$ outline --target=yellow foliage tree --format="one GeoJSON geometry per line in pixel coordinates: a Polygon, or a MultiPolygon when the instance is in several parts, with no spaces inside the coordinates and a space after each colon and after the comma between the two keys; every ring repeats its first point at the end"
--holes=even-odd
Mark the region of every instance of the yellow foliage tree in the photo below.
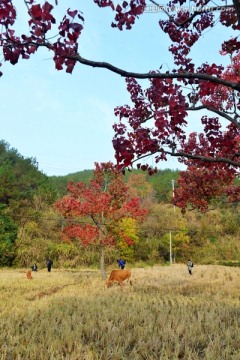
{"type": "Polygon", "coordinates": [[[137,235],[137,222],[135,219],[131,218],[122,218],[118,223],[117,231],[118,233],[117,247],[119,251],[121,257],[128,261],[131,261],[133,257],[133,253],[134,249],[133,245],[135,245],[139,242],[139,238],[137,235]]]}

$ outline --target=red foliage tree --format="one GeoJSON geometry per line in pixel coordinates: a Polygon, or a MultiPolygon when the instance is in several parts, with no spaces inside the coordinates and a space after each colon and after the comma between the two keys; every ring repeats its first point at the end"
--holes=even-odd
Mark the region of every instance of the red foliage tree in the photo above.
{"type": "Polygon", "coordinates": [[[230,202],[240,202],[240,185],[233,186],[235,178],[231,170],[227,168],[223,168],[215,166],[213,168],[203,167],[199,167],[195,165],[188,166],[188,171],[180,172],[180,177],[178,181],[178,186],[174,193],[174,204],[181,208],[183,213],[188,209],[191,210],[197,209],[203,212],[208,211],[211,204],[210,210],[211,209],[220,204],[225,204],[227,199],[230,202]]]}
{"type": "Polygon", "coordinates": [[[96,163],[94,174],[89,186],[82,182],[76,183],[69,183],[68,188],[69,194],[56,202],[56,208],[64,217],[69,224],[63,229],[63,237],[65,240],[74,238],[79,239],[84,246],[95,245],[101,252],[101,269],[103,277],[105,277],[104,264],[104,250],[106,246],[112,246],[116,245],[116,239],[121,238],[121,241],[125,241],[127,245],[133,245],[132,239],[127,236],[118,225],[121,220],[128,218],[142,220],[146,214],[146,210],[140,207],[140,199],[136,197],[134,198],[129,197],[127,185],[123,182],[123,176],[120,172],[116,170],[113,164],[109,162],[100,164],[96,163]]]}
{"type": "MultiPolygon", "coordinates": [[[[165,7],[152,0],[148,3],[144,0],[115,1],[107,0],[93,0],[100,7],[110,7],[116,15],[112,27],[122,30],[131,29],[137,19],[152,7],[153,11],[159,11],[161,18],[159,22],[160,29],[169,36],[171,43],[169,50],[173,56],[174,68],[166,72],[149,68],[149,73],[135,73],[118,68],[112,64],[85,59],[79,53],[79,38],[83,29],[84,19],[80,11],[69,9],[58,26],[56,38],[49,35],[56,22],[53,13],[57,0],[52,3],[45,1],[42,5],[33,0],[24,1],[29,17],[29,33],[21,35],[16,33],[15,27],[17,0],[2,0],[0,6],[0,22],[1,26],[0,41],[4,60],[14,65],[18,62],[20,57],[27,59],[41,47],[45,47],[53,53],[53,60],[58,71],[64,69],[71,74],[76,63],[107,69],[126,78],[127,88],[133,106],[126,105],[117,107],[114,114],[120,119],[114,126],[115,135],[113,141],[118,167],[131,167],[134,162],[153,154],[156,162],[167,160],[169,156],[177,157],[188,166],[196,165],[197,169],[203,169],[203,174],[213,170],[216,176],[225,170],[235,176],[239,174],[240,156],[239,118],[240,102],[239,92],[240,88],[240,43],[238,36],[240,25],[240,6],[238,0],[233,0],[232,4],[226,5],[225,1],[220,0],[219,6],[209,0],[194,0],[192,8],[187,0],[172,0],[165,7]],[[226,38],[219,50],[222,55],[230,57],[228,67],[206,62],[198,67],[191,58],[191,49],[202,38],[203,32],[213,28],[218,17],[223,32],[227,27],[226,38]],[[187,126],[192,114],[205,110],[205,116],[199,115],[199,121],[204,128],[202,133],[187,134],[187,126]],[[149,87],[143,90],[136,79],[149,79],[149,87]],[[229,39],[229,29],[233,31],[229,39]]],[[[140,162],[137,165],[151,174],[156,170],[140,162]]]]}

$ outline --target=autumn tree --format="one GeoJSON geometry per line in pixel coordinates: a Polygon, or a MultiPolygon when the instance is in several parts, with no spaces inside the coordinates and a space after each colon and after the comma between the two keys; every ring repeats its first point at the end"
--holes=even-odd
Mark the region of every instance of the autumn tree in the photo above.
{"type": "Polygon", "coordinates": [[[129,197],[127,187],[123,180],[122,174],[114,168],[114,164],[110,163],[95,164],[96,166],[93,177],[89,185],[82,182],[75,183],[71,182],[68,186],[69,194],[56,202],[56,209],[63,215],[66,220],[66,225],[63,231],[63,239],[68,240],[77,239],[85,246],[93,245],[100,252],[101,256],[100,262],[102,277],[106,278],[104,267],[104,252],[106,247],[119,245],[120,249],[133,245],[136,239],[135,226],[135,221],[141,221],[147,212],[141,208],[139,198],[135,197],[129,197]]]}
{"type": "MultiPolygon", "coordinates": [[[[174,0],[165,5],[152,0],[131,0],[125,1],[93,0],[100,7],[110,7],[113,12],[112,28],[120,30],[130,30],[138,19],[148,12],[159,12],[159,30],[168,35],[171,42],[169,49],[173,59],[173,66],[166,71],[163,71],[164,55],[157,69],[152,68],[150,63],[148,73],[133,72],[119,68],[112,64],[81,57],[80,35],[84,30],[84,18],[88,14],[82,14],[80,10],[69,9],[58,24],[53,12],[59,1],[40,2],[32,0],[24,1],[28,18],[29,33],[19,35],[16,25],[17,11],[19,0],[2,0],[0,6],[0,22],[1,26],[0,41],[4,61],[16,65],[20,58],[28,59],[41,48],[45,47],[51,52],[56,69],[71,73],[78,63],[87,66],[102,68],[125,77],[127,89],[130,96],[131,104],[116,107],[115,114],[119,119],[113,126],[115,133],[113,141],[117,163],[120,168],[132,166],[138,160],[138,167],[153,173],[156,169],[147,164],[140,163],[145,158],[153,154],[155,162],[165,161],[170,157],[176,157],[188,167],[193,165],[207,173],[212,170],[217,174],[226,171],[234,176],[239,175],[240,155],[240,125],[239,118],[240,98],[239,94],[240,86],[240,43],[238,36],[240,25],[240,8],[238,0],[234,0],[230,3],[220,0],[218,4],[209,0],[194,0],[191,7],[188,0],[174,0]],[[221,36],[225,37],[219,50],[220,54],[225,57],[225,65],[214,63],[208,63],[208,52],[206,51],[206,61],[198,66],[191,50],[204,38],[207,45],[209,29],[214,29],[217,20],[221,29],[221,36]],[[189,134],[187,125],[192,122],[193,114],[199,114],[199,123],[204,129],[198,133],[194,132],[189,134]],[[149,82],[148,86],[140,82],[147,79],[149,82]]],[[[236,192],[230,183],[232,193],[236,192]]]]}
{"type": "Polygon", "coordinates": [[[228,167],[224,168],[217,166],[213,167],[199,166],[193,164],[188,166],[188,171],[180,172],[180,177],[178,180],[178,187],[175,189],[174,204],[181,208],[184,214],[187,210],[194,210],[196,209],[203,212],[213,209],[219,206],[226,205],[227,202],[237,204],[240,200],[240,188],[239,181],[236,181],[234,174],[228,167]]]}

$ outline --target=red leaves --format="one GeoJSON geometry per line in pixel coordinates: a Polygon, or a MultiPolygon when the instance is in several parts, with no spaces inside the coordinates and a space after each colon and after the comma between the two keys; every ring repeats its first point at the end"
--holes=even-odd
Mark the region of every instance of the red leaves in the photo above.
{"type": "Polygon", "coordinates": [[[228,27],[233,26],[237,23],[237,15],[235,10],[233,7],[232,9],[228,8],[229,9],[223,9],[220,14],[220,21],[222,24],[223,25],[228,27]]]}
{"type": "MultiPolygon", "coordinates": [[[[116,153],[116,158],[119,166],[128,167],[132,165],[133,161],[139,157],[148,156],[149,154],[162,153],[155,158],[156,162],[160,160],[166,159],[163,148],[170,145],[173,150],[171,139],[174,133],[180,140],[184,138],[183,126],[185,126],[186,122],[185,118],[187,114],[186,110],[188,105],[180,87],[175,84],[171,79],[151,79],[150,86],[147,90],[143,91],[137,81],[131,78],[126,80],[127,84],[127,88],[130,94],[133,104],[133,108],[126,107],[118,107],[114,113],[120,117],[120,123],[114,125],[115,135],[113,143],[116,153]],[[151,122],[151,128],[147,128],[148,122],[151,122]],[[132,130],[124,124],[128,123],[132,130]],[[125,113],[128,116],[124,117],[125,113]]],[[[143,170],[147,169],[150,175],[155,171],[146,165],[142,165],[143,170]]]]}
{"type": "Polygon", "coordinates": [[[72,57],[76,56],[78,48],[78,44],[77,42],[81,33],[83,29],[83,25],[77,22],[73,22],[73,19],[76,17],[83,22],[84,20],[79,11],[76,10],[71,12],[68,8],[67,14],[70,18],[65,15],[59,26],[59,33],[61,37],[57,42],[53,44],[53,47],[55,54],[54,58],[56,70],[62,70],[65,65],[67,73],[72,73],[76,63],[76,60],[72,57]]]}
{"type": "Polygon", "coordinates": [[[184,213],[188,209],[197,209],[201,211],[207,211],[210,205],[218,200],[223,200],[224,195],[233,184],[234,178],[234,174],[225,166],[219,165],[215,166],[211,166],[207,168],[203,166],[199,167],[191,164],[185,172],[180,172],[180,177],[178,181],[178,186],[175,190],[174,204],[180,207],[184,213]]]}
{"type": "Polygon", "coordinates": [[[29,16],[30,14],[31,18],[29,21],[29,25],[31,26],[32,30],[31,32],[32,36],[32,40],[37,40],[35,39],[40,37],[40,38],[46,34],[51,28],[51,24],[54,24],[56,21],[54,17],[52,16],[51,12],[53,8],[53,6],[47,2],[45,2],[42,7],[39,4],[33,5],[29,9],[29,16]]]}
{"type": "Polygon", "coordinates": [[[224,55],[229,54],[235,53],[234,52],[239,50],[240,48],[240,43],[237,39],[237,37],[234,38],[224,42],[222,45],[222,52],[220,52],[224,55]]]}
{"type": "Polygon", "coordinates": [[[116,10],[115,23],[112,23],[112,27],[116,27],[120,30],[122,30],[125,25],[126,29],[130,30],[135,22],[135,19],[144,12],[145,2],[144,0],[132,0],[128,2],[124,1],[121,7],[118,3],[116,10]]]}
{"type": "Polygon", "coordinates": [[[94,0],[95,3],[98,4],[99,7],[106,7],[110,6],[113,10],[114,8],[114,6],[113,1],[109,0],[94,0]]]}
{"type": "Polygon", "coordinates": [[[240,201],[240,185],[230,184],[227,188],[226,193],[228,197],[228,201],[231,203],[239,203],[240,201]]]}
{"type": "MultiPolygon", "coordinates": [[[[82,24],[77,23],[73,23],[72,20],[69,19],[65,16],[62,21],[59,27],[59,34],[63,37],[65,37],[69,39],[72,43],[76,43],[80,35],[83,28],[82,24]]],[[[68,15],[70,13],[71,15],[69,16],[74,17],[78,12],[76,11],[72,12],[68,11],[68,15]]],[[[78,16],[81,18],[82,18],[80,15],[78,16]]]]}
{"type": "Polygon", "coordinates": [[[217,118],[209,118],[205,116],[202,120],[205,125],[205,129],[206,135],[200,134],[198,138],[195,134],[191,134],[187,144],[184,145],[182,151],[186,153],[190,153],[194,156],[204,157],[202,160],[195,160],[187,159],[183,160],[187,166],[187,171],[181,173],[177,189],[175,193],[175,198],[174,203],[181,208],[184,213],[188,209],[197,209],[201,211],[207,211],[210,206],[214,206],[218,201],[228,201],[232,202],[237,201],[238,197],[239,185],[235,186],[235,177],[239,174],[238,167],[230,166],[225,162],[211,162],[219,158],[225,159],[227,155],[231,160],[239,158],[240,142],[239,144],[240,137],[239,132],[231,124],[226,131],[221,131],[219,122],[217,118]],[[209,158],[209,162],[205,161],[209,158]]]}
{"type": "Polygon", "coordinates": [[[77,61],[73,57],[76,55],[78,47],[77,42],[83,28],[83,22],[84,20],[80,12],[76,10],[68,10],[62,21],[59,25],[59,37],[55,43],[51,44],[47,38],[47,36],[53,25],[57,22],[52,14],[54,7],[47,0],[42,4],[36,4],[34,0],[28,1],[28,13],[30,18],[28,22],[30,29],[30,35],[26,35],[16,36],[14,30],[9,27],[14,24],[16,17],[16,13],[11,0],[5,0],[0,2],[0,23],[3,29],[0,35],[0,45],[2,46],[3,50],[4,59],[14,65],[18,62],[20,57],[24,59],[29,59],[30,55],[37,51],[39,46],[44,46],[55,53],[53,57],[57,71],[65,68],[67,73],[72,73],[72,72],[77,61]],[[77,22],[73,20],[77,18],[77,22]]]}
{"type": "Polygon", "coordinates": [[[42,15],[42,9],[40,5],[38,3],[37,5],[33,5],[30,11],[31,15],[37,20],[41,19],[42,15]]]}
{"type": "Polygon", "coordinates": [[[137,17],[142,14],[143,14],[146,3],[145,0],[132,0],[120,2],[115,8],[113,1],[105,0],[94,0],[94,2],[98,4],[99,7],[111,7],[113,11],[114,9],[116,12],[115,19],[115,23],[112,23],[112,27],[116,27],[120,30],[124,30],[123,29],[125,26],[128,30],[132,28],[132,27],[135,22],[136,17],[137,17]]]}
{"type": "Polygon", "coordinates": [[[15,23],[16,15],[16,11],[13,5],[11,0],[2,0],[0,4],[0,24],[4,26],[5,27],[7,27],[14,24],[15,23]]]}
{"type": "Polygon", "coordinates": [[[67,13],[68,15],[74,19],[75,17],[78,13],[78,11],[76,10],[72,11],[69,9],[68,8],[67,13]]]}
{"type": "Polygon", "coordinates": [[[72,73],[73,70],[76,63],[76,61],[69,59],[68,58],[65,62],[66,68],[66,72],[68,73],[72,73]]]}
{"type": "Polygon", "coordinates": [[[81,182],[75,184],[70,182],[68,186],[69,195],[56,202],[56,207],[68,222],[68,226],[64,230],[63,235],[64,239],[69,239],[78,238],[86,247],[88,244],[109,245],[114,245],[120,229],[118,231],[118,223],[125,218],[130,218],[142,220],[146,213],[146,210],[142,209],[138,198],[129,198],[127,185],[124,183],[122,175],[115,168],[111,162],[100,164],[96,163],[96,167],[93,178],[89,186],[81,182]]]}
{"type": "Polygon", "coordinates": [[[120,211],[123,215],[125,217],[143,220],[147,213],[147,210],[140,207],[140,198],[136,197],[134,198],[132,198],[124,204],[123,205],[120,211]]]}
{"type": "Polygon", "coordinates": [[[75,224],[76,225],[71,225],[64,228],[63,233],[63,240],[76,239],[80,239],[83,246],[87,246],[90,244],[96,244],[98,240],[99,232],[99,230],[95,227],[88,224],[81,225],[75,224]]]}
{"type": "Polygon", "coordinates": [[[209,12],[205,12],[207,13],[203,13],[200,19],[199,19],[193,23],[194,28],[201,34],[204,30],[210,27],[212,27],[214,21],[214,17],[213,13],[209,12]]]}
{"type": "Polygon", "coordinates": [[[8,17],[9,13],[7,9],[2,8],[1,10],[0,8],[0,20],[6,19],[8,17]]]}

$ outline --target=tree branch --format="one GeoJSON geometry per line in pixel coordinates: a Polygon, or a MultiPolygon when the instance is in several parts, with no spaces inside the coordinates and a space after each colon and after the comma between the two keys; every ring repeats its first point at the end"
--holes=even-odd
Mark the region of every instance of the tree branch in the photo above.
{"type": "MultiPolygon", "coordinates": [[[[64,57],[60,52],[58,56],[62,56],[66,59],[70,59],[74,61],[78,62],[84,65],[98,68],[102,68],[106,69],[123,77],[128,78],[132,77],[138,79],[151,79],[155,78],[160,79],[196,79],[204,81],[207,81],[227,87],[240,92],[240,82],[236,83],[222,79],[216,76],[208,75],[208,74],[184,72],[178,73],[179,72],[173,73],[160,73],[154,72],[142,73],[138,73],[124,70],[113,65],[111,63],[91,60],[86,59],[76,52],[76,55],[70,55],[64,54],[64,57]]],[[[7,47],[23,47],[27,46],[44,47],[48,48],[51,51],[55,52],[52,44],[48,42],[44,42],[38,43],[32,41],[19,43],[14,40],[10,38],[9,39],[12,43],[12,45],[4,45],[7,47]]]]}
{"type": "MultiPolygon", "coordinates": [[[[231,165],[235,167],[240,167],[240,162],[231,160],[232,159],[224,158],[211,158],[203,156],[190,154],[182,152],[178,152],[174,153],[168,151],[164,151],[166,154],[177,157],[185,157],[189,159],[201,160],[202,161],[212,163],[225,163],[231,165]]],[[[235,154],[238,156],[239,156],[239,154],[235,154]]]]}
{"type": "Polygon", "coordinates": [[[78,54],[74,55],[67,56],[65,57],[74,60],[84,65],[94,67],[100,68],[104,68],[110,71],[120,75],[124,77],[132,77],[138,79],[153,79],[151,78],[164,79],[168,78],[177,79],[197,79],[207,81],[225,86],[231,88],[235,90],[240,91],[240,83],[236,83],[222,79],[218,77],[200,73],[191,73],[187,72],[179,73],[156,73],[152,72],[144,73],[137,73],[124,70],[106,62],[95,61],[86,59],[78,54]]]}
{"type": "MultiPolygon", "coordinates": [[[[199,155],[195,155],[182,152],[178,152],[172,153],[174,152],[164,150],[163,153],[164,153],[171,156],[178,157],[184,157],[189,159],[200,160],[205,162],[214,163],[225,163],[231,165],[235,167],[239,167],[240,169],[240,162],[236,161],[226,158],[211,158],[199,155]]],[[[161,150],[150,153],[149,153],[139,157],[137,159],[133,160],[133,164],[134,163],[140,160],[158,153],[159,152],[161,152],[161,150]]],[[[240,157],[240,153],[237,153],[234,155],[240,157]]]]}
{"type": "MultiPolygon", "coordinates": [[[[191,107],[186,108],[186,111],[197,111],[205,109],[211,112],[213,112],[220,116],[224,118],[235,125],[238,128],[240,128],[240,122],[236,119],[240,117],[240,116],[237,115],[237,116],[233,118],[227,114],[219,110],[209,106],[199,105],[201,106],[197,106],[191,107]]],[[[154,114],[145,119],[143,119],[142,118],[141,123],[144,123],[151,119],[155,117],[155,112],[154,114]]],[[[165,114],[169,113],[169,110],[164,111],[164,115],[165,114]]]]}
{"type": "Polygon", "coordinates": [[[205,109],[211,112],[213,112],[222,117],[226,119],[230,122],[234,124],[237,128],[240,128],[240,122],[239,122],[234,118],[233,118],[227,114],[219,110],[209,106],[200,105],[202,106],[192,107],[190,107],[185,110],[190,111],[196,111],[205,109]]]}

